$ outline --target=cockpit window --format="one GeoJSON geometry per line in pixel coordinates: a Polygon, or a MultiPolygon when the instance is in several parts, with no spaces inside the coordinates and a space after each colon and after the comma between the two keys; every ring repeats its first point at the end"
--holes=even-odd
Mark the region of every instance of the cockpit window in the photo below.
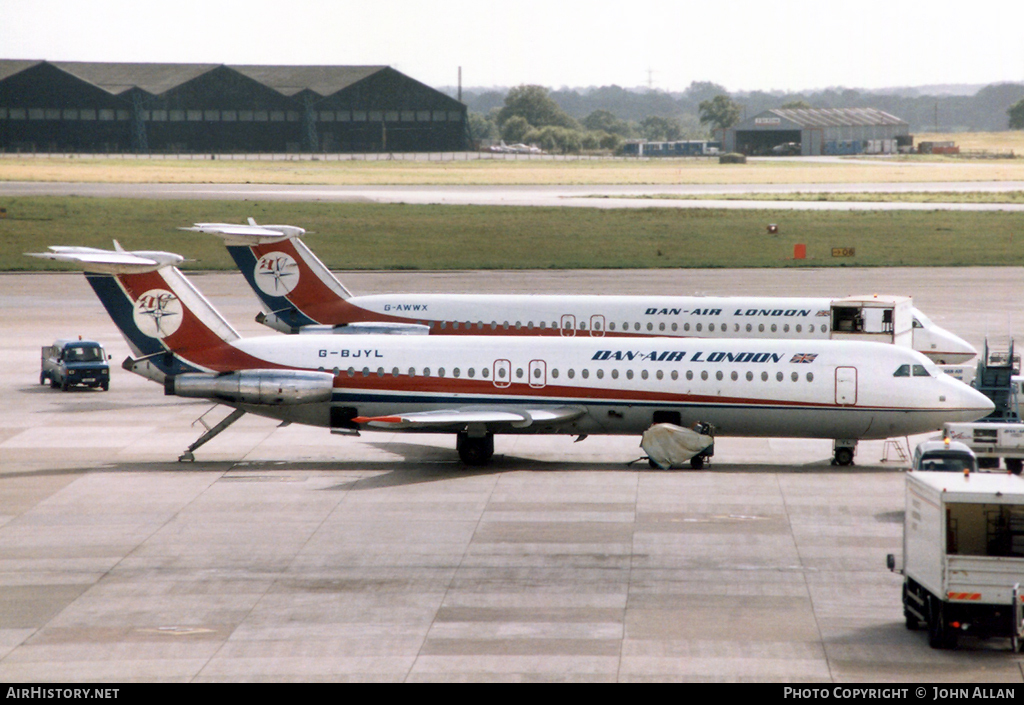
{"type": "Polygon", "coordinates": [[[912,327],[915,328],[922,328],[924,327],[922,323],[915,317],[914,319],[913,317],[913,322],[912,327]]]}
{"type": "Polygon", "coordinates": [[[913,377],[927,377],[931,376],[927,370],[923,365],[913,365],[913,377]]]}
{"type": "Polygon", "coordinates": [[[905,364],[898,367],[893,376],[896,377],[910,377],[910,364],[905,364]]]}

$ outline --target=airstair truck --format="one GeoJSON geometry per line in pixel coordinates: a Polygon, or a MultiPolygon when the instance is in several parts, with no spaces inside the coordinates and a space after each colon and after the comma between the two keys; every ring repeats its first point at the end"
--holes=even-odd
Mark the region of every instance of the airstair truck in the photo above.
{"type": "Polygon", "coordinates": [[[992,400],[996,407],[988,417],[972,423],[946,423],[943,428],[943,435],[951,440],[964,443],[974,451],[981,468],[998,469],[1001,458],[1009,471],[1020,475],[1024,466],[1024,424],[1020,412],[1019,403],[1022,381],[1020,375],[1020,356],[1014,353],[1013,340],[1007,346],[990,346],[986,339],[984,354],[977,363],[977,369],[969,383],[992,400]]]}
{"type": "Polygon", "coordinates": [[[907,629],[927,628],[930,647],[941,649],[955,648],[961,636],[1010,637],[1013,649],[1018,652],[1024,642],[1024,592],[1020,589],[1024,581],[1024,479],[1005,473],[907,472],[902,568],[898,568],[894,554],[887,556],[888,568],[903,575],[903,607],[907,629]]]}

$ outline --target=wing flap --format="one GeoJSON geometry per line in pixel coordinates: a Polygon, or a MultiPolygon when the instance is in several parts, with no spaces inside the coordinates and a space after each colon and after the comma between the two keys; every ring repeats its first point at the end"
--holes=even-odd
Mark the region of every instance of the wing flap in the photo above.
{"type": "Polygon", "coordinates": [[[353,419],[354,422],[375,428],[395,430],[438,429],[450,428],[456,430],[470,425],[499,426],[508,426],[514,428],[524,428],[534,425],[552,425],[573,420],[585,414],[585,410],[578,407],[524,408],[511,407],[499,408],[463,407],[456,409],[450,409],[372,417],[359,416],[353,419]]]}

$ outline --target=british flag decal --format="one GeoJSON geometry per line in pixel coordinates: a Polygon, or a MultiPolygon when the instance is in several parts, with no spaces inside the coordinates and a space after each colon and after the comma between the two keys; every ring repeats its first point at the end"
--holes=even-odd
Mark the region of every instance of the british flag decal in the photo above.
{"type": "Polygon", "coordinates": [[[794,354],[790,361],[792,363],[812,363],[816,358],[818,354],[794,354]]]}

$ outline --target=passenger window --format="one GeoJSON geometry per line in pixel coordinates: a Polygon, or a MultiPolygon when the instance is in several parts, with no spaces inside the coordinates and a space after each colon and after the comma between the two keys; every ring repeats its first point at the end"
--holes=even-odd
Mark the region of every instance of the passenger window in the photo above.
{"type": "Polygon", "coordinates": [[[598,379],[603,379],[604,374],[603,369],[599,369],[596,371],[596,375],[598,379]]]}
{"type": "Polygon", "coordinates": [[[690,325],[687,321],[687,323],[684,323],[684,331],[688,332],[690,329],[690,325]]]}
{"type": "Polygon", "coordinates": [[[764,333],[764,324],[759,324],[758,327],[758,332],[764,333]]]}
{"type": "Polygon", "coordinates": [[[779,371],[776,376],[776,380],[779,382],[783,381],[783,372],[779,371]]]}
{"type": "Polygon", "coordinates": [[[516,373],[516,377],[520,380],[523,376],[523,369],[521,368],[517,368],[516,373]]]}
{"type": "MultiPolygon", "coordinates": [[[[552,378],[558,378],[559,374],[557,368],[553,368],[555,369],[552,369],[551,374],[552,378]]],[[[540,370],[536,368],[535,373],[535,377],[539,377],[540,375],[540,370]]]]}
{"type": "Polygon", "coordinates": [[[608,325],[608,327],[609,331],[613,331],[616,329],[616,325],[614,322],[610,322],[608,325]]]}
{"type": "Polygon", "coordinates": [[[790,329],[790,328],[789,324],[785,324],[783,330],[788,333],[790,329]]]}
{"type": "Polygon", "coordinates": [[[653,323],[649,322],[647,325],[647,330],[649,331],[653,331],[653,323]]]}
{"type": "Polygon", "coordinates": [[[737,381],[738,379],[738,372],[734,370],[735,371],[732,371],[730,376],[732,381],[737,381]]]}
{"type": "Polygon", "coordinates": [[[746,380],[748,381],[752,381],[753,379],[753,372],[749,370],[746,374],[746,380]]]}
{"type": "Polygon", "coordinates": [[[797,333],[801,333],[802,331],[802,326],[801,324],[797,324],[795,329],[797,333]]]}
{"type": "Polygon", "coordinates": [[[574,369],[570,368],[567,373],[569,379],[573,379],[575,375],[574,369]]]}
{"type": "Polygon", "coordinates": [[[813,373],[809,372],[808,372],[806,376],[807,381],[809,382],[813,382],[813,373]]]}
{"type": "Polygon", "coordinates": [[[589,371],[588,369],[584,369],[581,371],[581,375],[583,379],[588,379],[589,377],[589,371]]]}
{"type": "Polygon", "coordinates": [[[470,367],[468,370],[468,375],[471,379],[475,377],[475,368],[470,367]]]}
{"type": "Polygon", "coordinates": [[[442,378],[445,377],[445,370],[443,367],[438,369],[438,376],[442,378]]]}
{"type": "MultiPolygon", "coordinates": [[[[663,371],[659,369],[656,373],[656,377],[659,381],[663,379],[663,371]]],[[[646,371],[645,374],[644,379],[646,379],[646,371]]]]}
{"type": "Polygon", "coordinates": [[[923,365],[914,365],[912,369],[913,369],[913,377],[929,377],[930,375],[923,365]]]}
{"type": "MultiPolygon", "coordinates": [[[[672,379],[674,380],[678,380],[678,371],[674,370],[673,370],[671,374],[672,379]]],[[[687,374],[691,374],[693,373],[689,373],[687,374]]]]}
{"type": "Polygon", "coordinates": [[[721,370],[720,370],[716,372],[716,380],[721,381],[722,381],[723,377],[723,374],[721,370]]]}
{"type": "Polygon", "coordinates": [[[765,383],[768,379],[768,372],[764,371],[761,376],[761,380],[765,383]]]}
{"type": "Polygon", "coordinates": [[[695,329],[697,332],[701,332],[702,330],[702,325],[701,323],[697,323],[695,327],[695,329]]]}
{"type": "Polygon", "coordinates": [[[791,378],[793,382],[797,382],[799,377],[798,373],[794,371],[794,372],[791,373],[791,378]]]}
{"type": "Polygon", "coordinates": [[[672,323],[671,328],[672,331],[675,332],[678,330],[678,324],[676,323],[672,323]]]}
{"type": "Polygon", "coordinates": [[[408,372],[408,376],[411,377],[415,377],[415,368],[411,367],[410,367],[408,372]]]}
{"type": "MultiPolygon", "coordinates": [[[[485,367],[486,368],[482,368],[481,374],[483,378],[488,378],[489,376],[489,369],[485,367]]],[[[502,375],[503,377],[503,373],[502,371],[502,375]]]]}
{"type": "Polygon", "coordinates": [[[385,371],[383,367],[379,367],[377,371],[377,376],[380,378],[384,377],[385,371]]]}
{"type": "Polygon", "coordinates": [[[687,370],[686,373],[686,379],[689,381],[693,379],[693,371],[691,370],[687,370]]]}
{"type": "Polygon", "coordinates": [[[392,371],[392,377],[398,377],[400,374],[399,368],[395,367],[392,371]]]}
{"type": "Polygon", "coordinates": [[[715,331],[715,325],[714,323],[710,323],[708,328],[710,333],[715,331]]]}
{"type": "Polygon", "coordinates": [[[704,369],[701,373],[701,379],[705,381],[708,379],[708,372],[704,369]]]}
{"type": "Polygon", "coordinates": [[[771,327],[771,332],[777,332],[777,326],[776,324],[772,324],[771,327]]]}
{"type": "Polygon", "coordinates": [[[461,373],[460,368],[457,367],[453,369],[453,377],[458,378],[458,376],[459,378],[461,373]]]}
{"type": "Polygon", "coordinates": [[[752,325],[748,323],[747,325],[746,323],[746,332],[748,332],[748,333],[752,331],[752,325]]]}
{"type": "Polygon", "coordinates": [[[430,377],[430,368],[424,368],[423,375],[425,377],[430,377]]]}
{"type": "Polygon", "coordinates": [[[663,322],[659,324],[659,331],[665,331],[666,328],[665,323],[663,323],[663,322]]]}
{"type": "Polygon", "coordinates": [[[633,371],[631,370],[627,370],[626,375],[627,379],[633,380],[633,371]]]}
{"type": "Polygon", "coordinates": [[[648,371],[644,369],[641,373],[641,378],[645,380],[649,379],[648,378],[648,371]]]}
{"type": "Polygon", "coordinates": [[[614,368],[611,372],[611,377],[614,379],[618,379],[619,375],[618,370],[614,368]]]}
{"type": "Polygon", "coordinates": [[[904,364],[897,369],[893,375],[895,377],[910,377],[910,365],[904,364]]]}
{"type": "Polygon", "coordinates": [[[364,377],[368,377],[370,373],[370,371],[368,367],[364,367],[362,371],[362,376],[364,377]]]}
{"type": "Polygon", "coordinates": [[[638,322],[637,321],[634,325],[634,330],[640,331],[640,323],[638,322]]]}

